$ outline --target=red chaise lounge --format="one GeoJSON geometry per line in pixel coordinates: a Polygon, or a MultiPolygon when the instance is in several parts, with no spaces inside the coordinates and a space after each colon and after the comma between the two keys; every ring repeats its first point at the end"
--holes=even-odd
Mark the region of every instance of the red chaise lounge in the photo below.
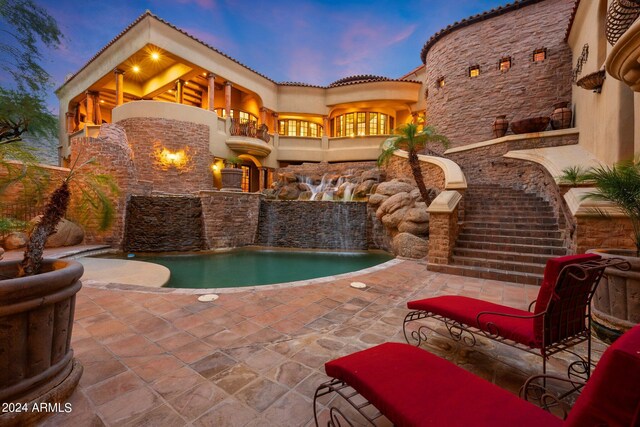
{"type": "MultiPolygon", "coordinates": [[[[640,427],[640,326],[636,326],[621,337],[605,352],[567,417],[564,421],[548,412],[441,358],[411,345],[400,343],[386,343],[325,363],[326,374],[334,379],[323,384],[316,390],[314,401],[315,422],[318,427],[318,398],[334,392],[338,393],[363,415],[370,409],[377,409],[380,414],[368,414],[364,417],[374,426],[382,414],[396,426],[479,427],[552,427],[556,426],[577,427],[640,427]],[[359,396],[369,402],[357,402],[359,396]]],[[[329,426],[340,426],[343,418],[351,425],[342,412],[331,405],[329,426]]],[[[555,378],[570,383],[575,387],[575,381],[555,378]]]]}
{"type": "Polygon", "coordinates": [[[423,321],[418,328],[412,328],[413,322],[425,319],[436,319],[443,322],[452,338],[470,345],[476,345],[476,333],[543,357],[543,373],[545,373],[547,357],[587,340],[587,353],[585,357],[569,351],[580,359],[569,366],[569,374],[588,379],[591,364],[590,301],[606,267],[615,267],[628,270],[629,264],[621,259],[603,259],[593,254],[565,256],[549,259],[546,265],[542,282],[533,312],[523,310],[463,296],[441,296],[411,301],[407,305],[412,311],[405,317],[403,328],[406,341],[419,346],[427,337],[424,328],[433,329],[423,321]]]}

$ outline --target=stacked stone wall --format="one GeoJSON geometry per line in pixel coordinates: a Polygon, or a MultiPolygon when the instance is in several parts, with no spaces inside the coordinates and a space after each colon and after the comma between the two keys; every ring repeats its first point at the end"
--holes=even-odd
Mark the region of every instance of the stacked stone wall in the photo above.
{"type": "Polygon", "coordinates": [[[209,127],[204,125],[170,119],[148,118],[128,118],[117,123],[124,128],[130,146],[137,169],[138,179],[149,182],[151,190],[174,194],[189,194],[202,190],[213,189],[213,177],[210,167],[214,160],[209,150],[209,127]],[[184,150],[189,159],[184,166],[164,165],[160,162],[158,155],[164,148],[173,153],[184,150]]]}
{"type": "Polygon", "coordinates": [[[202,207],[205,239],[209,249],[240,247],[255,244],[258,225],[260,202],[263,196],[258,194],[208,191],[201,191],[199,195],[202,207]]]}
{"type": "Polygon", "coordinates": [[[574,4],[574,0],[546,0],[460,28],[444,36],[429,48],[426,58],[426,80],[423,89],[428,93],[426,114],[428,123],[435,126],[439,132],[449,137],[453,147],[460,146],[493,138],[492,133],[492,124],[497,115],[505,114],[510,121],[538,116],[550,116],[555,102],[571,100],[572,85],[571,81],[572,57],[571,51],[564,39],[569,17],[574,4]],[[534,50],[546,48],[547,58],[541,62],[532,62],[534,50]],[[497,68],[502,57],[511,57],[511,69],[502,72],[497,68]],[[469,67],[479,65],[480,73],[478,77],[469,78],[469,67]],[[444,87],[438,87],[437,80],[444,77],[444,87]]]}
{"type": "MultiPolygon", "coordinates": [[[[402,178],[407,179],[415,185],[415,181],[409,165],[408,159],[398,156],[393,156],[388,163],[384,167],[387,176],[387,180],[398,179],[402,178]]],[[[435,188],[440,190],[444,190],[445,180],[444,172],[439,166],[429,163],[420,161],[420,166],[425,185],[429,188],[435,188]]]]}
{"type": "Polygon", "coordinates": [[[576,235],[575,244],[577,253],[583,253],[590,249],[635,249],[633,228],[631,222],[628,218],[612,217],[595,216],[582,216],[576,217],[576,235]]]}
{"type": "Polygon", "coordinates": [[[205,249],[203,232],[202,209],[199,197],[187,196],[131,196],[127,205],[127,215],[125,235],[123,249],[129,252],[195,251],[205,249]]]}

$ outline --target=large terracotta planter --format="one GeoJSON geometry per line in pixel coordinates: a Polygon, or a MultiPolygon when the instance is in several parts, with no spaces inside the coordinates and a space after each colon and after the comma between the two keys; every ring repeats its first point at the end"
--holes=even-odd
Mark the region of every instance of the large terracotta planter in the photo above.
{"type": "Polygon", "coordinates": [[[636,257],[634,251],[620,250],[596,249],[587,252],[598,254],[606,258],[623,258],[631,264],[631,269],[627,271],[622,271],[615,268],[608,268],[599,285],[592,301],[592,315],[594,323],[594,330],[601,339],[611,342],[640,321],[640,258],[636,257]]]}
{"type": "Polygon", "coordinates": [[[242,181],[243,173],[242,169],[230,168],[223,168],[221,171],[222,186],[221,191],[242,191],[242,181]]]}
{"type": "MultiPolygon", "coordinates": [[[[76,261],[60,260],[45,260],[41,274],[15,279],[18,261],[0,262],[0,296],[0,403],[24,403],[28,409],[41,403],[60,403],[62,407],[77,385],[82,373],[82,367],[73,357],[71,338],[74,317],[75,297],[81,286],[80,278],[83,273],[83,266],[76,261]]],[[[37,419],[47,415],[51,411],[39,412],[29,411],[0,413],[0,425],[30,425],[37,419]]]]}

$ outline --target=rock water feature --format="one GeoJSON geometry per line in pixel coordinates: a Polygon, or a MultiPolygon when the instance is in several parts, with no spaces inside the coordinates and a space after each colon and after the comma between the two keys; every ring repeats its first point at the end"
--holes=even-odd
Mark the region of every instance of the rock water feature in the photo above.
{"type": "Polygon", "coordinates": [[[127,204],[124,242],[123,249],[128,252],[147,252],[188,251],[201,250],[206,248],[203,233],[201,198],[190,196],[131,196],[127,204]]]}
{"type": "Polygon", "coordinates": [[[366,203],[356,202],[263,200],[260,206],[259,222],[257,244],[261,246],[280,247],[352,250],[368,250],[367,221],[367,208],[366,203]]]}

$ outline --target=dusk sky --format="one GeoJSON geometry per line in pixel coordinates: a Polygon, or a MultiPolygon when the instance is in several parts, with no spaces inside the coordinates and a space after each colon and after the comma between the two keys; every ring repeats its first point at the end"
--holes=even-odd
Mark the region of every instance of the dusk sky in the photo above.
{"type": "MultiPolygon", "coordinates": [[[[268,1],[200,0],[116,0],[108,1],[36,0],[55,17],[66,38],[59,50],[46,53],[44,65],[53,77],[56,88],[62,84],[66,75],[76,72],[98,51],[138,17],[147,10],[277,82],[294,81],[324,86],[343,77],[359,74],[373,74],[397,78],[421,64],[419,54],[424,43],[437,31],[456,21],[507,3],[503,0],[422,0],[407,2],[388,0],[311,1],[272,0],[268,1]]],[[[57,100],[52,92],[48,102],[57,112],[57,100]]]]}

